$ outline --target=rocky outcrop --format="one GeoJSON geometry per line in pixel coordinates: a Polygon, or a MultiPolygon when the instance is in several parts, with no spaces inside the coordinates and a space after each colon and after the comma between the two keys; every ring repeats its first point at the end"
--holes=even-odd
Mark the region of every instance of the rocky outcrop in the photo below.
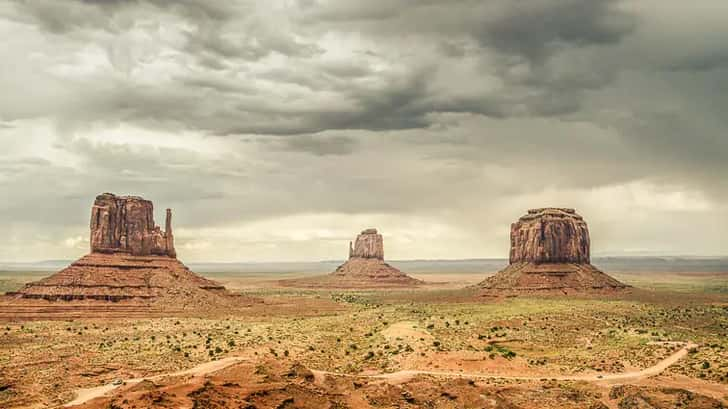
{"type": "Polygon", "coordinates": [[[210,305],[220,304],[229,305],[230,296],[222,285],[197,275],[176,259],[172,229],[172,212],[167,208],[164,232],[154,223],[152,202],[136,196],[117,196],[108,192],[96,197],[92,207],[90,228],[91,253],[74,262],[68,267],[55,274],[36,282],[30,283],[10,296],[25,299],[56,301],[90,300],[115,302],[133,300],[142,301],[146,303],[164,300],[177,307],[192,308],[201,304],[210,305]]]}
{"type": "Polygon", "coordinates": [[[332,273],[328,275],[304,279],[286,280],[278,281],[283,286],[314,288],[318,287],[325,288],[368,288],[410,286],[424,284],[421,280],[414,279],[384,261],[383,238],[376,229],[366,229],[359,234],[353,244],[349,241],[349,259],[332,273]]]}
{"type": "Polygon", "coordinates": [[[358,235],[352,249],[350,241],[350,253],[349,258],[353,258],[357,257],[362,258],[368,258],[384,260],[383,239],[382,234],[378,234],[377,230],[372,228],[373,229],[367,229],[363,231],[358,235]]]}
{"type": "Polygon", "coordinates": [[[573,209],[559,208],[543,208],[529,210],[527,214],[511,225],[511,240],[510,263],[526,262],[541,263],[590,263],[590,242],[587,224],[573,209]]]}
{"type": "Polygon", "coordinates": [[[705,395],[685,389],[672,387],[625,385],[618,385],[611,388],[609,394],[609,398],[613,400],[618,400],[617,407],[621,409],[640,409],[644,408],[655,409],[692,408],[693,409],[722,409],[727,407],[721,401],[713,397],[705,395]]]}
{"type": "Polygon", "coordinates": [[[135,196],[119,196],[109,193],[105,193],[97,196],[92,208],[90,227],[91,231],[90,238],[91,252],[100,252],[105,253],[122,252],[137,256],[156,255],[165,255],[171,257],[176,257],[171,225],[171,209],[167,209],[166,218],[166,231],[162,231],[153,221],[153,205],[151,201],[135,196]]]}
{"type": "Polygon", "coordinates": [[[583,218],[572,209],[564,208],[540,208],[530,210],[515,223],[511,224],[511,245],[509,266],[480,283],[479,287],[489,290],[506,291],[538,291],[549,290],[566,291],[570,290],[619,289],[628,287],[590,264],[590,240],[588,227],[583,218]]]}

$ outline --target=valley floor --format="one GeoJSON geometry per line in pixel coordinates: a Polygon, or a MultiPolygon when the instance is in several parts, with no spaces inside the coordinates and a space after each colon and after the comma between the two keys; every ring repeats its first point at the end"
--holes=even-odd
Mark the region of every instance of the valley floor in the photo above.
{"type": "Polygon", "coordinates": [[[86,408],[202,407],[401,408],[719,408],[728,406],[728,295],[680,288],[634,289],[624,294],[611,296],[543,297],[481,297],[473,290],[433,286],[415,290],[391,291],[324,291],[262,288],[251,282],[246,293],[263,299],[263,303],[232,313],[223,311],[204,316],[182,315],[174,317],[61,317],[51,320],[11,320],[0,323],[0,407],[51,407],[74,403],[86,408]]]}

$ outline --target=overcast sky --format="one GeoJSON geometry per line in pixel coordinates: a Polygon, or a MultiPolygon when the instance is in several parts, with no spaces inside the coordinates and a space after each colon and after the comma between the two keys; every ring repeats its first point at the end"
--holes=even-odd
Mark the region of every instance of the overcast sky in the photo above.
{"type": "Polygon", "coordinates": [[[158,224],[166,207],[173,207],[178,254],[185,261],[276,261],[342,259],[348,255],[348,242],[363,228],[376,227],[385,235],[385,256],[389,259],[507,257],[509,225],[531,207],[572,206],[590,223],[593,254],[727,255],[728,243],[728,3],[724,0],[462,0],[334,0],[238,1],[29,0],[0,2],[0,261],[26,261],[77,257],[87,252],[90,205],[98,193],[137,194],[154,201],[158,224]]]}

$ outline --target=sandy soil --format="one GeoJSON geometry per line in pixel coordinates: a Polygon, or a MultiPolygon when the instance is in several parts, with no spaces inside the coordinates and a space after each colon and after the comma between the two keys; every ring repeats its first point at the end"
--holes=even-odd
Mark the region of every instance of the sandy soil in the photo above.
{"type": "Polygon", "coordinates": [[[686,342],[681,349],[651,367],[642,370],[619,373],[590,374],[578,375],[559,375],[551,374],[539,376],[532,376],[474,373],[446,371],[418,370],[413,369],[387,373],[360,375],[353,375],[322,371],[312,371],[315,373],[336,376],[361,377],[384,379],[395,384],[407,382],[418,375],[427,375],[443,377],[451,377],[469,379],[497,379],[520,380],[539,380],[545,378],[556,380],[567,380],[596,382],[608,384],[615,383],[633,382],[662,373],[667,368],[686,356],[690,348],[699,346],[691,342],[686,342]]]}
{"type": "Polygon", "coordinates": [[[115,382],[97,387],[80,389],[76,391],[77,398],[63,406],[67,407],[80,405],[94,399],[110,394],[118,388],[122,386],[134,385],[147,380],[155,380],[169,377],[190,376],[194,377],[203,376],[218,371],[236,363],[240,362],[245,359],[241,357],[227,357],[222,359],[204,363],[193,368],[185,370],[148,377],[128,379],[120,382],[115,382]]]}
{"type": "MultiPolygon", "coordinates": [[[[472,379],[540,380],[546,377],[553,380],[598,382],[607,384],[614,383],[634,382],[649,377],[657,375],[687,355],[689,349],[698,345],[687,341],[679,350],[655,365],[639,371],[633,371],[621,373],[591,374],[572,376],[552,375],[535,377],[531,376],[493,374],[422,370],[406,370],[389,373],[358,375],[345,374],[327,371],[310,370],[320,382],[327,376],[341,376],[351,378],[363,378],[382,379],[393,384],[400,384],[412,381],[417,375],[426,375],[438,377],[472,379]]],[[[219,371],[244,359],[240,357],[228,357],[219,360],[208,362],[187,370],[141,378],[137,378],[125,380],[121,383],[103,385],[98,387],[80,389],[76,391],[77,397],[72,401],[65,405],[66,407],[80,405],[94,399],[108,395],[123,385],[134,385],[142,381],[160,379],[168,377],[191,376],[202,376],[219,371]]],[[[423,333],[411,329],[412,323],[402,322],[392,326],[388,329],[390,336],[395,334],[398,336],[415,334],[417,336],[423,333]]]]}
{"type": "MultiPolygon", "coordinates": [[[[53,315],[43,306],[31,307],[20,317],[4,310],[6,321],[0,327],[0,407],[45,408],[71,403],[87,409],[147,407],[276,407],[335,408],[338,403],[352,408],[387,407],[418,408],[589,408],[598,401],[616,409],[622,400],[654,395],[668,403],[660,407],[673,409],[670,399],[688,399],[665,389],[690,391],[728,404],[726,382],[728,307],[725,294],[709,293],[635,291],[617,296],[596,295],[482,298],[462,288],[461,282],[408,290],[325,291],[266,288],[250,292],[264,301],[235,311],[206,312],[201,317],[178,312],[171,316],[120,308],[112,314],[102,306],[59,309],[53,315]],[[624,397],[609,398],[610,390],[623,384],[636,387],[624,391],[624,397]],[[128,379],[123,385],[113,385],[116,379],[128,379]],[[688,338],[695,343],[676,342],[688,338]]],[[[480,274],[461,274],[458,280],[482,281],[480,274]]],[[[438,274],[415,275],[431,282],[438,274]]],[[[453,275],[441,274],[443,281],[453,275]]]]}
{"type": "Polygon", "coordinates": [[[403,321],[391,325],[386,329],[381,334],[390,341],[405,340],[416,342],[419,341],[430,341],[434,338],[429,333],[418,327],[420,327],[418,323],[413,321],[403,321]]]}

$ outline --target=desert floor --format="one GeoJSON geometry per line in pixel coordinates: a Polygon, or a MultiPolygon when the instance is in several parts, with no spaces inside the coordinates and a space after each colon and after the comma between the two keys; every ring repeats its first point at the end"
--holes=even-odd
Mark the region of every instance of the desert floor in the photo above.
{"type": "MultiPolygon", "coordinates": [[[[614,276],[636,287],[620,295],[485,297],[466,287],[485,278],[484,272],[411,274],[432,284],[412,290],[360,291],[315,291],[276,287],[276,279],[296,277],[291,274],[204,274],[233,289],[263,300],[238,311],[161,317],[136,315],[132,318],[104,315],[47,317],[0,314],[0,407],[55,407],[71,403],[87,408],[206,407],[319,408],[717,408],[728,406],[728,275],[724,273],[621,273],[614,276]]],[[[17,272],[4,276],[7,288],[37,277],[17,272]]]]}

